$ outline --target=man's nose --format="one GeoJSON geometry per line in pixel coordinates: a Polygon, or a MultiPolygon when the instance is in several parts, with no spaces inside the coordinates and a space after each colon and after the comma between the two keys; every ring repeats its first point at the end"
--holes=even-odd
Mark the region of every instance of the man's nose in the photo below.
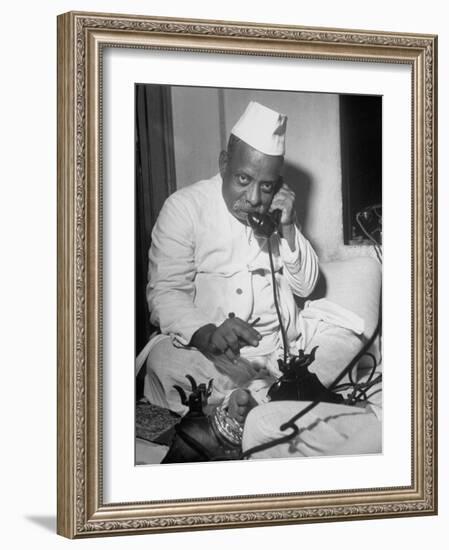
{"type": "Polygon", "coordinates": [[[256,206],[260,205],[261,200],[261,196],[259,186],[258,184],[254,182],[247,191],[247,200],[252,206],[256,206]]]}

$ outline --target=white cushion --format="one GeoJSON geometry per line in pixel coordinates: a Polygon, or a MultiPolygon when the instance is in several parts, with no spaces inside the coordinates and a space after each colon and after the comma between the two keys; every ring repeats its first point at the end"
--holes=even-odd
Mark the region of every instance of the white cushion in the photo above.
{"type": "Polygon", "coordinates": [[[381,266],[379,262],[369,257],[358,257],[344,260],[339,260],[320,264],[321,278],[316,290],[308,299],[316,299],[324,297],[352,311],[362,317],[365,322],[365,336],[370,337],[376,328],[379,316],[381,289],[381,266]]]}

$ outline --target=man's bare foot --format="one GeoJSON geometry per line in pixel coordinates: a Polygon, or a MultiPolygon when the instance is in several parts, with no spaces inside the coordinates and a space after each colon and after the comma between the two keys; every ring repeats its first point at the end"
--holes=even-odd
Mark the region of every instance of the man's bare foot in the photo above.
{"type": "Polygon", "coordinates": [[[236,389],[230,396],[228,404],[228,411],[229,415],[242,424],[244,422],[247,415],[252,408],[257,404],[256,402],[249,392],[243,389],[236,389]]]}

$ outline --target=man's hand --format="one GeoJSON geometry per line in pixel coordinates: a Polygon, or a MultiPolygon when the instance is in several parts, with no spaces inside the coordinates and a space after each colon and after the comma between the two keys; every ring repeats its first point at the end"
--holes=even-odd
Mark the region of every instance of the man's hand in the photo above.
{"type": "Polygon", "coordinates": [[[295,200],[295,194],[287,184],[283,183],[280,189],[274,196],[270,206],[270,211],[273,211],[277,209],[282,211],[282,215],[280,221],[280,230],[283,236],[287,241],[292,251],[295,251],[295,225],[296,221],[295,200]]]}
{"type": "Polygon", "coordinates": [[[234,361],[240,354],[240,348],[249,345],[257,347],[262,337],[251,325],[237,317],[233,317],[226,320],[218,327],[212,324],[206,325],[197,330],[192,337],[190,344],[201,351],[216,354],[220,354],[224,353],[229,360],[234,361]]]}
{"type": "Polygon", "coordinates": [[[273,197],[269,210],[272,211],[278,209],[282,211],[282,215],[281,217],[280,224],[284,226],[288,226],[294,224],[296,220],[295,203],[295,194],[286,183],[283,183],[280,189],[276,193],[273,197]]]}

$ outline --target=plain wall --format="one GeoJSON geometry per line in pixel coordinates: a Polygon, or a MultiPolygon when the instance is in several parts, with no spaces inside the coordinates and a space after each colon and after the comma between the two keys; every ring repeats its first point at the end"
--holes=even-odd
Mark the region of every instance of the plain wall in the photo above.
{"type": "Polygon", "coordinates": [[[179,87],[173,86],[171,90],[172,98],[173,124],[175,164],[177,187],[180,188],[200,180],[210,177],[218,172],[218,156],[221,148],[219,126],[220,128],[218,93],[216,89],[192,87],[179,87]]]}
{"type": "Polygon", "coordinates": [[[259,550],[286,548],[347,550],[351,548],[378,550],[399,544],[407,550],[446,549],[449,533],[449,402],[444,393],[449,386],[449,307],[449,253],[446,236],[449,232],[449,217],[445,214],[449,203],[449,127],[449,33],[445,3],[434,0],[394,3],[388,0],[378,0],[374,6],[352,0],[293,3],[289,0],[246,2],[235,0],[219,3],[173,0],[160,3],[135,0],[62,0],[31,3],[18,0],[3,4],[2,13],[4,24],[0,37],[2,56],[2,80],[0,108],[1,172],[0,230],[2,247],[2,269],[0,273],[0,323],[1,333],[0,362],[2,369],[1,426],[1,489],[2,548],[13,549],[135,549],[195,550],[199,548],[221,550],[255,548],[259,550]],[[286,526],[68,541],[55,535],[56,495],[56,90],[56,14],[71,10],[77,10],[259,22],[407,32],[439,33],[439,145],[440,151],[439,176],[440,232],[439,265],[441,282],[438,293],[440,308],[439,430],[440,434],[439,455],[439,515],[430,517],[341,522],[286,526]]]}

